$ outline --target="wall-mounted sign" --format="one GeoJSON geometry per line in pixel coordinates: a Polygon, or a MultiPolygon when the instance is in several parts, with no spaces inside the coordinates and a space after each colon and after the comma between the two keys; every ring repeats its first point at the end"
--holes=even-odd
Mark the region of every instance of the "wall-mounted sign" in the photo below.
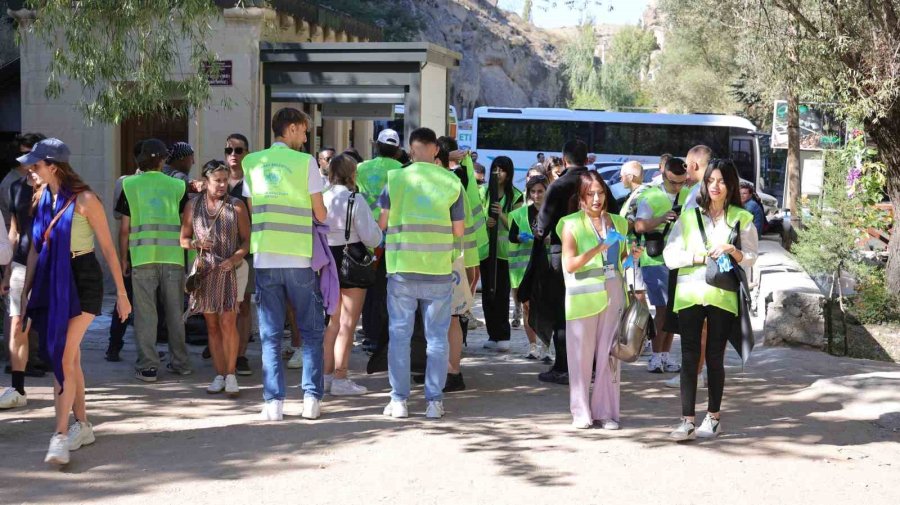
{"type": "MultiPolygon", "coordinates": [[[[840,148],[845,143],[845,126],[843,122],[837,119],[832,111],[834,105],[828,104],[802,103],[799,106],[800,123],[800,150],[823,150],[840,148]]],[[[788,142],[787,125],[788,109],[786,101],[779,100],[774,103],[773,124],[773,131],[771,139],[772,149],[787,149],[788,142]]]]}
{"type": "Polygon", "coordinates": [[[231,60],[217,60],[213,65],[205,64],[203,66],[204,73],[207,75],[208,81],[210,86],[232,86],[232,72],[233,66],[231,60]]]}

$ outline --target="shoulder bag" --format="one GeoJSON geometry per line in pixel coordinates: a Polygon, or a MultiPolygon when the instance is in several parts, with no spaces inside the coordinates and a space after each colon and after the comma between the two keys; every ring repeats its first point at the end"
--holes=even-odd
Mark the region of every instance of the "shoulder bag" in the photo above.
{"type": "MultiPolygon", "coordinates": [[[[341,264],[339,266],[339,278],[341,286],[347,288],[360,288],[365,289],[374,285],[376,279],[375,258],[364,244],[358,242],[354,243],[348,243],[344,246],[341,264]]],[[[355,204],[356,197],[359,193],[354,191],[350,194],[347,210],[346,219],[345,240],[349,241],[352,223],[352,210],[355,204]]]]}
{"type": "MultiPolygon", "coordinates": [[[[739,281],[735,271],[738,266],[734,262],[733,258],[729,254],[728,259],[732,264],[732,270],[727,272],[721,272],[716,260],[707,256],[706,261],[706,283],[711,286],[731,292],[738,292],[739,286],[739,281]]],[[[708,250],[711,246],[706,235],[701,213],[699,208],[695,208],[695,215],[704,245],[708,250]]],[[[732,244],[739,235],[739,220],[732,230],[727,243],[732,244]]],[[[726,216],[722,217],[727,219],[727,207],[726,210],[726,216]]]]}

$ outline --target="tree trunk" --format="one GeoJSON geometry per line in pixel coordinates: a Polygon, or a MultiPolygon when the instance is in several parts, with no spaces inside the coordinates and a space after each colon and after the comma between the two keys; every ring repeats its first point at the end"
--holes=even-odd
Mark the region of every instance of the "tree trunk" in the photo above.
{"type": "Polygon", "coordinates": [[[893,205],[893,228],[888,246],[888,261],[886,269],[886,281],[889,292],[900,293],[900,105],[894,105],[885,117],[880,118],[876,121],[869,119],[865,121],[865,130],[877,147],[879,155],[887,170],[887,193],[893,205]]]}
{"type": "Polygon", "coordinates": [[[787,101],[788,113],[787,125],[788,139],[787,162],[787,172],[789,183],[789,199],[790,221],[791,227],[784,240],[786,249],[790,250],[791,245],[801,225],[801,211],[799,206],[801,185],[800,142],[799,111],[799,98],[794,89],[789,89],[787,101]]]}

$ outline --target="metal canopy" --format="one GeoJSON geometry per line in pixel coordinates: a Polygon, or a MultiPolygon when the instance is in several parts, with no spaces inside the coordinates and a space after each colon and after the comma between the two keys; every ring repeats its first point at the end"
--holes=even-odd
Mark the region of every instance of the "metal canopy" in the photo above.
{"type": "MultiPolygon", "coordinates": [[[[409,125],[420,124],[413,116],[420,110],[423,77],[422,72],[428,65],[450,70],[459,66],[460,54],[430,43],[282,43],[260,42],[260,59],[262,66],[262,80],[265,90],[266,117],[271,117],[271,102],[293,102],[335,104],[406,104],[409,125]]],[[[449,81],[445,87],[449,98],[449,81]]],[[[433,75],[430,82],[435,83],[433,75]]]]}

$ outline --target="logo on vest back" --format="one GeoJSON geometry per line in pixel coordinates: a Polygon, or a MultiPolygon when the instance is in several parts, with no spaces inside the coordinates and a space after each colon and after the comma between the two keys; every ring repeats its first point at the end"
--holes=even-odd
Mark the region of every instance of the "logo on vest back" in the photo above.
{"type": "Polygon", "coordinates": [[[277,185],[281,183],[282,177],[280,168],[270,167],[265,171],[264,178],[267,183],[271,185],[277,185]]]}

